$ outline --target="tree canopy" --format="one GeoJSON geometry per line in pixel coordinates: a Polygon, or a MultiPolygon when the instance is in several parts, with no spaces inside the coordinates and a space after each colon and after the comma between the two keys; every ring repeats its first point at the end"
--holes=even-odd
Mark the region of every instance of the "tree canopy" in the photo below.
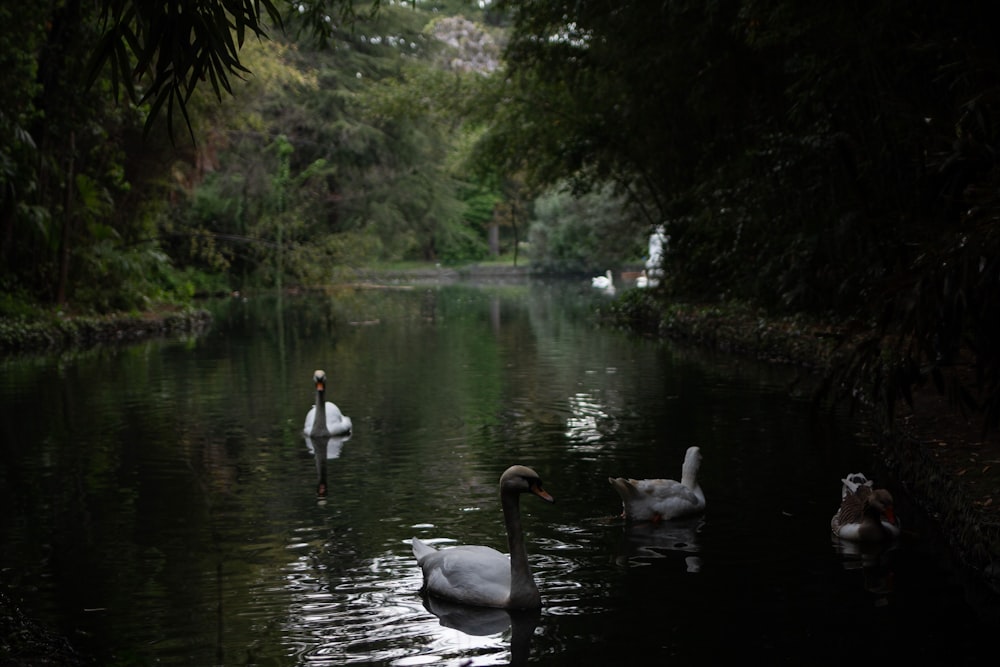
{"type": "Polygon", "coordinates": [[[461,156],[472,142],[458,110],[464,98],[475,93],[481,73],[453,66],[487,41],[473,29],[454,47],[432,32],[437,12],[404,5],[357,4],[348,2],[239,3],[218,0],[141,3],[110,1],[99,3],[64,2],[48,7],[5,8],[3,31],[8,96],[0,107],[3,179],[2,252],[6,261],[0,276],[12,309],[22,299],[92,310],[127,309],[224,285],[279,284],[283,277],[299,283],[330,279],[330,266],[401,257],[472,258],[485,254],[487,217],[477,207],[491,200],[489,185],[464,177],[461,156]]]}
{"type": "Polygon", "coordinates": [[[746,300],[777,312],[806,312],[854,323],[865,342],[858,347],[850,376],[874,379],[877,395],[889,406],[926,378],[986,412],[990,424],[1000,422],[1000,364],[993,341],[1000,340],[1000,236],[997,232],[998,133],[1000,47],[982,17],[990,10],[985,1],[946,6],[936,2],[804,3],[787,0],[725,0],[721,2],[607,3],[586,1],[505,3],[513,24],[507,53],[508,77],[492,112],[496,120],[482,145],[485,159],[502,161],[508,169],[524,169],[537,184],[572,177],[582,190],[609,179],[647,213],[651,224],[663,224],[671,240],[665,266],[674,292],[689,298],[746,300]]]}

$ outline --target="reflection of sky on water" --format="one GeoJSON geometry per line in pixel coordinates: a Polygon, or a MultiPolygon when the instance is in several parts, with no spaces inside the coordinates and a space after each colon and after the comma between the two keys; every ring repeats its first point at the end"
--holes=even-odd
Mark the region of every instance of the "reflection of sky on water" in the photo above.
{"type": "Polygon", "coordinates": [[[429,611],[420,595],[421,575],[407,543],[404,550],[387,552],[371,560],[364,568],[334,573],[336,562],[331,543],[323,545],[321,555],[314,546],[300,541],[289,547],[299,552],[299,557],[287,564],[284,593],[290,593],[284,635],[290,650],[304,664],[320,666],[378,662],[404,666],[468,660],[474,657],[476,665],[505,664],[509,662],[510,623],[493,632],[479,636],[442,625],[443,621],[429,611]]]}
{"type": "Polygon", "coordinates": [[[596,445],[607,435],[613,433],[618,429],[614,418],[607,412],[604,405],[594,393],[586,392],[580,392],[568,398],[570,414],[566,421],[566,437],[575,444],[577,449],[597,449],[596,445]]]}
{"type": "MultiPolygon", "coordinates": [[[[268,592],[285,597],[283,634],[288,652],[304,665],[327,666],[370,662],[406,666],[430,664],[463,664],[471,660],[474,665],[523,664],[529,659],[533,636],[544,615],[559,616],[596,613],[601,605],[579,606],[580,597],[592,597],[595,591],[583,591],[578,571],[587,564],[574,558],[586,551],[571,537],[580,535],[579,526],[563,525],[566,540],[547,538],[535,540],[529,547],[529,557],[545,603],[543,611],[511,614],[503,610],[480,609],[424,598],[420,593],[422,577],[407,540],[400,548],[390,545],[382,554],[353,569],[338,571],[337,551],[346,548],[327,541],[319,544],[317,528],[305,528],[289,536],[286,548],[296,556],[285,566],[284,586],[268,592]]],[[[456,541],[445,538],[427,538],[438,548],[446,548],[456,541]]]]}

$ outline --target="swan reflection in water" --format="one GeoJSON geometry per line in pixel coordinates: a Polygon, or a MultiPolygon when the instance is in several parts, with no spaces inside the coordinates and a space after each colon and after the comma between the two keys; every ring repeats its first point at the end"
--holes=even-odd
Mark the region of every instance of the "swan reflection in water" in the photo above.
{"type": "Polygon", "coordinates": [[[629,566],[637,560],[666,558],[669,554],[676,552],[687,554],[684,558],[687,572],[699,572],[701,567],[699,535],[704,525],[704,518],[698,517],[693,519],[667,521],[658,523],[646,522],[627,524],[623,526],[623,533],[619,545],[616,563],[621,566],[629,566]]]}
{"type": "Polygon", "coordinates": [[[316,494],[318,498],[325,499],[328,493],[327,476],[327,460],[336,459],[340,457],[343,445],[352,436],[349,434],[344,436],[305,436],[306,445],[316,464],[317,480],[316,494]]]}
{"type": "Polygon", "coordinates": [[[482,637],[506,632],[510,627],[510,665],[527,665],[530,652],[531,639],[540,620],[541,609],[511,610],[465,605],[441,599],[422,593],[421,595],[425,609],[438,618],[441,627],[457,630],[467,635],[482,637]]]}

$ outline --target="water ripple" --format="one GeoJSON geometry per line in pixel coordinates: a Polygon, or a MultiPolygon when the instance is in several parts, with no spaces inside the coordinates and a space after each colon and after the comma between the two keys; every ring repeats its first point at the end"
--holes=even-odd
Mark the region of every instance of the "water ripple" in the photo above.
{"type": "Polygon", "coordinates": [[[324,589],[319,580],[301,571],[302,560],[288,564],[295,576],[289,579],[286,591],[291,593],[283,635],[289,648],[305,663],[311,665],[327,665],[375,662],[402,665],[420,665],[445,659],[474,657],[490,660],[501,658],[508,651],[502,631],[478,638],[444,625],[429,611],[418,593],[422,579],[414,558],[395,553],[384,553],[361,567],[353,568],[328,581],[324,589]]]}

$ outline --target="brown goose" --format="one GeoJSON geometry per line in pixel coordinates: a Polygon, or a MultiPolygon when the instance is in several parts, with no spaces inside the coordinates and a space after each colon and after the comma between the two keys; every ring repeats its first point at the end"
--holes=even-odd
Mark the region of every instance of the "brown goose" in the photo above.
{"type": "Polygon", "coordinates": [[[893,510],[893,500],[889,491],[862,483],[857,486],[855,490],[848,490],[843,496],[840,508],[831,520],[831,530],[834,535],[846,540],[858,542],[877,542],[896,538],[901,532],[893,510]]]}

